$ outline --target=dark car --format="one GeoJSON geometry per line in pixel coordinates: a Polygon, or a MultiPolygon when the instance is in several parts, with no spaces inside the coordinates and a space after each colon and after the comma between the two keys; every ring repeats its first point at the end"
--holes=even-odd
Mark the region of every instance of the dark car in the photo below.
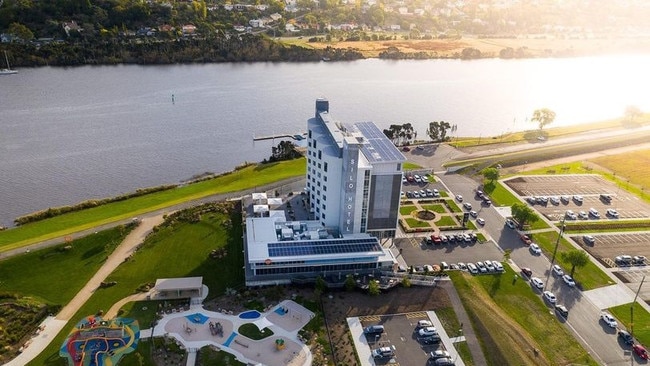
{"type": "Polygon", "coordinates": [[[374,334],[380,334],[384,332],[384,326],[382,325],[372,325],[365,328],[364,329],[364,333],[367,334],[371,335],[374,334]]]}
{"type": "Polygon", "coordinates": [[[424,337],[420,337],[419,340],[420,343],[428,345],[433,344],[437,344],[441,342],[441,338],[439,334],[436,334],[432,335],[424,337]]]}
{"type": "Polygon", "coordinates": [[[625,330],[619,330],[618,333],[618,337],[627,345],[632,345],[634,342],[634,340],[631,334],[625,330]]]}
{"type": "Polygon", "coordinates": [[[522,275],[523,274],[527,277],[531,277],[532,275],[532,270],[529,268],[522,268],[521,271],[522,275]]]}

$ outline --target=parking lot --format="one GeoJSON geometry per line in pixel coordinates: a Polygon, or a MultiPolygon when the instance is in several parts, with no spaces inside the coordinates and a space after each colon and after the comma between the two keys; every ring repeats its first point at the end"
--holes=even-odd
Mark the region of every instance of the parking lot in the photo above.
{"type": "Polygon", "coordinates": [[[415,266],[434,265],[439,265],[442,261],[449,264],[461,262],[472,262],[490,260],[503,261],[503,255],[493,242],[490,241],[481,243],[475,242],[467,243],[463,242],[454,244],[449,243],[434,245],[425,244],[425,236],[419,237],[396,238],[394,242],[395,246],[400,249],[401,255],[407,264],[415,266]]]}
{"type": "Polygon", "coordinates": [[[554,197],[558,199],[554,202],[550,199],[545,203],[533,203],[534,208],[550,220],[559,221],[564,217],[567,210],[571,210],[577,215],[583,210],[589,217],[583,220],[596,220],[596,218],[588,214],[589,209],[594,208],[599,212],[600,216],[599,220],[611,220],[639,218],[647,218],[650,214],[650,208],[643,202],[620,187],[595,175],[560,175],[556,176],[527,176],[517,177],[504,182],[527,202],[529,197],[554,197]],[[607,209],[615,209],[620,217],[614,218],[606,214],[607,209]],[[600,197],[603,193],[611,196],[611,202],[600,197]],[[576,196],[582,196],[582,202],[577,201],[576,196]],[[565,199],[561,199],[563,195],[565,199]]]}
{"type": "MultiPolygon", "coordinates": [[[[358,318],[364,328],[373,325],[382,325],[385,330],[381,335],[365,335],[369,349],[372,350],[382,347],[394,347],[394,351],[395,355],[391,357],[374,358],[374,365],[427,365],[430,353],[437,350],[447,350],[444,343],[450,343],[449,338],[440,325],[439,321],[433,313],[433,320],[426,311],[410,313],[390,315],[372,316],[366,316],[358,318]],[[426,344],[418,334],[417,324],[419,320],[426,320],[431,321],[439,333],[443,341],[430,344],[426,344]]],[[[452,349],[450,353],[456,354],[452,349]]]]}
{"type": "Polygon", "coordinates": [[[633,256],[642,255],[649,259],[650,255],[650,248],[647,243],[650,242],[650,233],[618,233],[614,234],[592,234],[591,236],[595,239],[592,246],[584,240],[583,235],[578,235],[570,237],[580,245],[595,258],[599,260],[605,265],[611,268],[617,266],[614,261],[617,256],[624,255],[628,255],[633,256]]]}

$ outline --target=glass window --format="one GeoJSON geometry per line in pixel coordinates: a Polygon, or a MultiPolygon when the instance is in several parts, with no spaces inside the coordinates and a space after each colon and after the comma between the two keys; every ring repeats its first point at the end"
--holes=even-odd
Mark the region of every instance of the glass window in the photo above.
{"type": "Polygon", "coordinates": [[[321,159],[322,157],[322,151],[319,150],[318,153],[318,159],[321,159]]]}
{"type": "MultiPolygon", "coordinates": [[[[324,171],[327,172],[328,170],[328,164],[326,161],[324,164],[324,171]]],[[[399,168],[398,169],[399,171],[399,168]]]]}

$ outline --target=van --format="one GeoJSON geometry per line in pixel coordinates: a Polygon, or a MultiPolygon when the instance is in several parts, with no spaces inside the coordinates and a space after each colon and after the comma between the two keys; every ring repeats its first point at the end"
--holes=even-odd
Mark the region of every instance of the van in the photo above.
{"type": "Polygon", "coordinates": [[[384,332],[384,326],[382,325],[372,325],[365,328],[364,329],[364,334],[368,334],[372,335],[381,334],[384,332]]]}

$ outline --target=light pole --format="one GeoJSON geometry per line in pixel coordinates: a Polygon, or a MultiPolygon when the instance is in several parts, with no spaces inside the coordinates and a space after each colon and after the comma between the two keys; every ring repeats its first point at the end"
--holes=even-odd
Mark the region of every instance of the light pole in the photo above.
{"type": "Polygon", "coordinates": [[[544,285],[543,291],[545,291],[548,284],[553,267],[556,256],[559,243],[565,229],[565,225],[566,213],[562,219],[561,223],[561,227],[556,241],[550,265],[549,270],[546,281],[544,285]]]}

